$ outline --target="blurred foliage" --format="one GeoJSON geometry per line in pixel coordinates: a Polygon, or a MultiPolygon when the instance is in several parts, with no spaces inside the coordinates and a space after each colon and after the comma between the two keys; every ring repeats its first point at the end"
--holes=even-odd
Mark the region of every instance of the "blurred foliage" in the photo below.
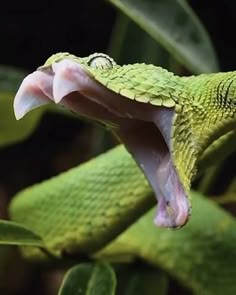
{"type": "MultiPolygon", "coordinates": [[[[207,33],[194,13],[184,0],[173,1],[171,0],[160,0],[156,1],[150,0],[109,0],[144,30],[157,42],[161,45],[174,57],[192,73],[212,72],[217,71],[218,65],[215,53],[212,45],[207,33]]],[[[138,42],[132,44],[135,45],[142,44],[142,40],[140,37],[138,42]]],[[[131,57],[133,51],[129,49],[131,57]]],[[[144,35],[144,43],[147,42],[144,35]]],[[[131,39],[123,39],[123,41],[131,39]]]]}
{"type": "Polygon", "coordinates": [[[0,220],[0,234],[1,232],[0,241],[0,246],[1,244],[8,245],[23,245],[41,247],[43,246],[43,242],[42,242],[41,238],[36,235],[28,229],[16,223],[9,221],[0,220]]]}
{"type": "MultiPolygon", "coordinates": [[[[158,230],[152,226],[150,212],[129,228],[116,240],[96,255],[97,259],[111,262],[109,264],[94,262],[84,263],[82,259],[60,263],[52,257],[53,265],[32,264],[24,260],[18,250],[1,246],[0,251],[0,294],[57,294],[63,295],[70,294],[116,294],[128,295],[181,294],[235,294],[236,288],[233,276],[236,258],[234,247],[236,239],[236,227],[235,218],[225,211],[235,212],[235,183],[230,177],[235,174],[235,168],[227,169],[232,173],[228,176],[222,177],[230,163],[236,163],[233,155],[219,168],[214,168],[208,177],[203,176],[195,183],[195,188],[209,195],[214,194],[214,200],[223,204],[222,208],[198,194],[194,196],[195,214],[192,221],[182,230],[174,233],[169,231],[158,230]],[[218,188],[220,195],[219,199],[215,195],[218,188]],[[198,226],[191,228],[191,222],[198,226]],[[150,229],[154,231],[150,236],[150,229]]],[[[74,116],[68,116],[68,111],[45,107],[35,110],[18,123],[15,119],[12,106],[15,93],[27,71],[10,66],[0,67],[0,157],[2,161],[2,176],[0,182],[1,217],[8,219],[7,208],[10,200],[19,189],[52,176],[66,170],[115,145],[116,141],[106,131],[91,123],[84,123],[74,116]],[[45,160],[44,146],[48,147],[46,151],[49,161],[45,160]],[[50,139],[57,143],[50,150],[50,139]],[[3,166],[4,160],[8,164],[3,166]]],[[[120,64],[126,63],[143,62],[160,65],[180,75],[215,71],[219,69],[216,53],[206,30],[190,6],[183,0],[110,0],[109,2],[119,9],[107,49],[108,53],[120,64]]],[[[13,245],[43,245],[41,238],[35,233],[9,221],[0,221],[0,244],[13,245]]],[[[85,36],[91,20],[84,20],[85,36]]],[[[80,44],[75,44],[76,51],[80,51],[80,44]]],[[[90,5],[96,5],[94,0],[90,5]]]]}

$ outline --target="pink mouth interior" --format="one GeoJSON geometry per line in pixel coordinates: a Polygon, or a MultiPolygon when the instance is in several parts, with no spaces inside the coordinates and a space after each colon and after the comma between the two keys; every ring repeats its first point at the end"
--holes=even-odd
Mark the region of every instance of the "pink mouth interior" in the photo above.
{"type": "Polygon", "coordinates": [[[169,150],[171,129],[174,112],[173,108],[158,107],[128,99],[109,90],[89,76],[83,68],[78,64],[69,60],[63,60],[45,71],[37,71],[25,78],[16,96],[14,104],[15,113],[17,118],[21,117],[31,109],[51,101],[59,103],[83,116],[88,117],[108,125],[126,147],[143,171],[152,187],[158,201],[157,211],[155,219],[155,224],[160,227],[177,228],[182,226],[187,222],[190,212],[190,205],[188,200],[173,164],[169,150]]]}

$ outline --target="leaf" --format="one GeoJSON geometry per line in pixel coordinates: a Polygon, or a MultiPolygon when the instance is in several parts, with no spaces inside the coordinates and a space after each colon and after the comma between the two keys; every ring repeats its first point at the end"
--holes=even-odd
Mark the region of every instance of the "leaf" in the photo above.
{"type": "Polygon", "coordinates": [[[115,290],[116,284],[115,275],[113,269],[108,264],[102,263],[96,263],[95,265],[89,264],[81,264],[74,267],[69,270],[66,274],[63,281],[60,289],[58,295],[74,295],[78,294],[83,295],[111,295],[115,294],[115,290]]]}
{"type": "Polygon", "coordinates": [[[81,264],[71,268],[66,274],[64,278],[58,294],[59,295],[65,295],[82,294],[80,295],[86,294],[87,287],[93,268],[93,266],[89,264],[81,264]]]}
{"type": "Polygon", "coordinates": [[[21,120],[19,121],[16,120],[13,111],[13,102],[15,94],[26,73],[20,70],[4,66],[1,66],[0,69],[0,147],[8,145],[13,144],[24,139],[30,135],[36,127],[38,123],[45,108],[43,107],[34,111],[21,120]]]}
{"type": "Polygon", "coordinates": [[[115,290],[116,284],[115,275],[113,269],[107,264],[103,263],[99,263],[95,265],[92,275],[88,284],[87,295],[99,295],[108,294],[106,295],[112,294],[110,295],[115,294],[115,290]]]}
{"type": "Polygon", "coordinates": [[[41,247],[43,246],[43,242],[41,238],[30,230],[14,222],[4,220],[0,220],[0,245],[15,245],[34,246],[41,247]]]}
{"type": "MultiPolygon", "coordinates": [[[[213,47],[206,31],[203,26],[185,0],[178,0],[176,1],[170,0],[108,0],[133,20],[155,40],[159,43],[182,64],[193,73],[210,72],[218,71],[218,65],[213,47]]],[[[140,43],[140,40],[137,44],[137,47],[140,43]]]]}

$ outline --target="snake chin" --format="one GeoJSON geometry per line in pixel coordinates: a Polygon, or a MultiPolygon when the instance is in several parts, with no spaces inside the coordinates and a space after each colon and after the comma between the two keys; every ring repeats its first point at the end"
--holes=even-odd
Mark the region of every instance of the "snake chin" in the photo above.
{"type": "Polygon", "coordinates": [[[152,187],[158,201],[157,211],[154,222],[158,227],[179,228],[186,224],[190,214],[190,203],[179,178],[170,152],[171,138],[171,131],[174,112],[174,108],[159,107],[130,100],[119,94],[113,92],[96,81],[91,75],[86,72],[81,65],[73,61],[65,59],[46,68],[41,68],[37,71],[27,76],[22,83],[16,95],[14,103],[14,109],[17,120],[22,118],[26,113],[35,108],[50,102],[59,103],[69,109],[85,117],[98,121],[109,127],[131,153],[152,187]]]}

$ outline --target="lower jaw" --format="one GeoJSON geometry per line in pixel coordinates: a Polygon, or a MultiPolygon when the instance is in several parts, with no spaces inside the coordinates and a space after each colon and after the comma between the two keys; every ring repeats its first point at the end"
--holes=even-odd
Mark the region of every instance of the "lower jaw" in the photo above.
{"type": "Polygon", "coordinates": [[[116,132],[121,141],[132,155],[145,175],[151,186],[158,202],[156,214],[154,222],[158,227],[175,228],[180,228],[186,224],[191,213],[191,207],[190,202],[179,179],[178,175],[172,161],[170,152],[161,133],[154,123],[135,120],[127,125],[128,121],[120,125],[116,132]]]}

